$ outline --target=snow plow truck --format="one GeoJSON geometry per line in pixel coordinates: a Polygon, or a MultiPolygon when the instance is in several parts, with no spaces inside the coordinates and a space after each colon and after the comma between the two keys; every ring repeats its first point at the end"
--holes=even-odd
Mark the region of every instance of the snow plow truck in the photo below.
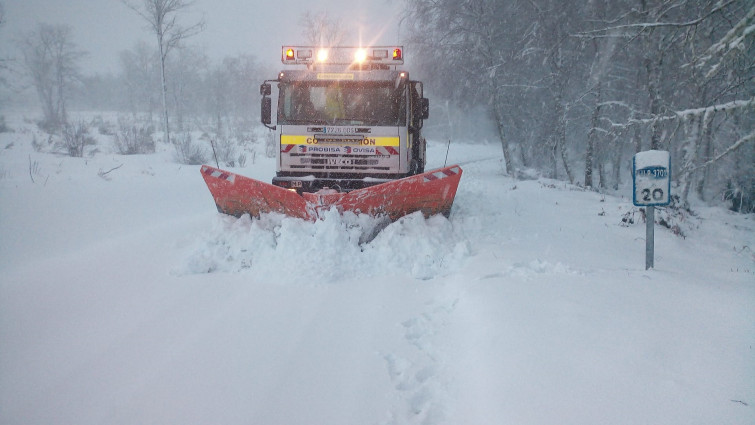
{"type": "Polygon", "coordinates": [[[262,123],[272,131],[277,145],[277,170],[271,184],[206,165],[201,166],[201,172],[220,212],[235,216],[249,214],[253,217],[272,212],[309,220],[317,219],[321,211],[329,209],[387,217],[393,220],[420,210],[426,217],[436,214],[449,215],[463,170],[457,164],[425,172],[426,142],[421,133],[424,121],[429,115],[429,101],[424,95],[422,82],[411,80],[407,72],[398,68],[404,63],[403,46],[345,47],[282,46],[281,60],[284,65],[294,67],[280,72],[275,80],[265,80],[260,86],[262,123]]]}

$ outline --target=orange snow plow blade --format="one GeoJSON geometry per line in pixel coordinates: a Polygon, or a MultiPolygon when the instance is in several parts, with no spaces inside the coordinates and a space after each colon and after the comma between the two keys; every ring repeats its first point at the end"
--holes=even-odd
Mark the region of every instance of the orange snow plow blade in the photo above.
{"type": "Polygon", "coordinates": [[[278,212],[292,217],[314,220],[318,218],[320,211],[336,208],[339,212],[350,211],[359,214],[384,215],[393,220],[420,210],[427,217],[437,214],[449,216],[463,169],[455,165],[349,192],[340,192],[330,189],[323,189],[317,192],[302,194],[226,171],[203,165],[201,172],[220,212],[238,217],[246,213],[258,218],[261,213],[278,212]]]}
{"type": "Polygon", "coordinates": [[[307,209],[306,202],[301,196],[294,192],[233,173],[208,166],[204,164],[201,169],[202,175],[214,199],[219,212],[239,217],[245,214],[258,218],[263,213],[278,212],[289,216],[308,219],[310,215],[307,209]]]}

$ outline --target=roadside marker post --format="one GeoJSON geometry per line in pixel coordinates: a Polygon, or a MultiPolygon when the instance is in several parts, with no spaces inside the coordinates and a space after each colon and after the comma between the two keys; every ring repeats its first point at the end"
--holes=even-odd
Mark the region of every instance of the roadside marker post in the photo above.
{"type": "Polygon", "coordinates": [[[668,151],[651,150],[640,152],[634,155],[632,172],[633,178],[633,202],[635,206],[646,206],[646,270],[654,267],[654,207],[670,205],[670,156],[668,151]]]}

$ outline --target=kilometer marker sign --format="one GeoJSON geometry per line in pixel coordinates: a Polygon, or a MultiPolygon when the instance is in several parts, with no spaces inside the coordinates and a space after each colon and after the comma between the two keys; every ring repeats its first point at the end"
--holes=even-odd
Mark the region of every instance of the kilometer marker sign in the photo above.
{"type": "Polygon", "coordinates": [[[649,150],[635,154],[633,161],[633,202],[635,206],[664,206],[670,204],[670,156],[668,151],[649,150]]]}
{"type": "Polygon", "coordinates": [[[646,270],[654,267],[654,206],[667,206],[670,202],[670,156],[668,151],[651,150],[636,153],[633,159],[633,202],[635,206],[646,206],[646,270]]]}

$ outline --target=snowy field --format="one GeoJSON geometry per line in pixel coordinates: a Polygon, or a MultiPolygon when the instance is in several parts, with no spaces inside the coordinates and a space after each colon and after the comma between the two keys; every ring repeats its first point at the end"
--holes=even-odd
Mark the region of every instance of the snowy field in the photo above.
{"type": "MultiPolygon", "coordinates": [[[[113,155],[109,139],[100,135],[99,153],[81,159],[33,151],[31,142],[37,129],[18,120],[8,122],[15,132],[0,134],[0,424],[346,424],[755,424],[755,224],[752,217],[701,205],[680,225],[686,239],[656,226],[656,269],[644,270],[644,223],[631,202],[631,182],[626,182],[623,197],[605,196],[549,179],[518,181],[502,176],[499,145],[452,144],[448,158],[465,169],[451,218],[411,216],[387,226],[373,241],[359,245],[359,237],[373,224],[368,218],[332,215],[314,224],[272,215],[258,221],[220,216],[196,166],[177,165],[167,147],[153,155],[113,155]],[[622,226],[624,217],[634,217],[634,225],[622,226]]],[[[233,171],[265,181],[272,179],[275,162],[259,154],[255,163],[233,171]]],[[[428,168],[444,165],[445,143],[430,143],[428,168]]]]}

